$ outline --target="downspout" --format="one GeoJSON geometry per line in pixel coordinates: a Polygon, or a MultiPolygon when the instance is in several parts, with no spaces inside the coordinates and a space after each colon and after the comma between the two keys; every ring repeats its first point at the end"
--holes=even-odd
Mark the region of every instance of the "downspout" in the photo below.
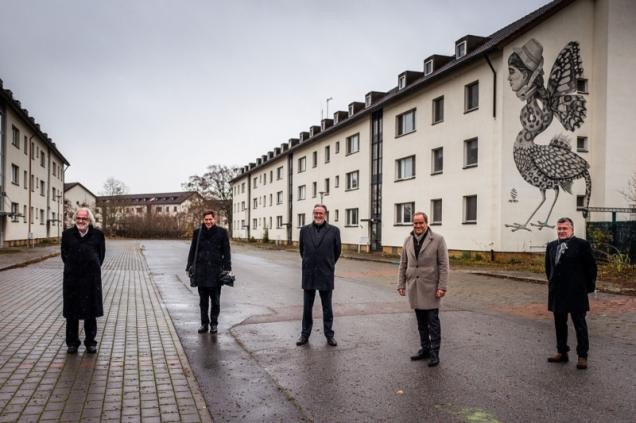
{"type": "Polygon", "coordinates": [[[0,217],[0,248],[4,248],[4,228],[7,218],[1,215],[4,210],[5,197],[6,169],[6,156],[5,158],[6,150],[5,146],[6,138],[6,127],[5,110],[4,106],[0,108],[0,217]]]}
{"type": "Polygon", "coordinates": [[[251,186],[252,172],[248,173],[248,178],[247,207],[247,238],[248,242],[250,240],[251,228],[251,209],[252,205],[251,196],[251,186]]]}
{"type": "Polygon", "coordinates": [[[486,55],[484,56],[493,74],[493,118],[497,119],[496,118],[496,105],[497,107],[496,101],[497,89],[496,82],[496,72],[488,56],[486,55]]]}

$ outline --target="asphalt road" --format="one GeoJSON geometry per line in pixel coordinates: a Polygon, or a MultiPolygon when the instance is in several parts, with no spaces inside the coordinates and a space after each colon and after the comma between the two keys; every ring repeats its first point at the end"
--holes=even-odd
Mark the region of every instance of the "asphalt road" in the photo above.
{"type": "MultiPolygon", "coordinates": [[[[342,259],[338,262],[334,305],[337,348],[327,346],[318,319],[308,346],[294,346],[300,331],[302,292],[300,288],[300,258],[295,252],[262,250],[249,246],[233,246],[233,268],[238,280],[234,288],[223,287],[219,335],[199,334],[198,294],[188,286],[184,269],[189,244],[181,241],[142,241],[145,257],[215,421],[280,421],[355,422],[359,421],[434,422],[536,422],[632,422],[636,413],[636,304],[633,298],[600,293],[592,299],[592,312],[589,317],[591,345],[588,371],[577,370],[574,363],[549,365],[545,358],[555,352],[553,324],[545,308],[546,286],[453,272],[440,317],[442,322],[441,365],[430,369],[425,362],[411,362],[408,357],[418,350],[418,339],[415,317],[404,298],[398,296],[393,285],[397,270],[396,265],[342,259]]],[[[313,315],[320,317],[319,298],[313,315]]],[[[571,347],[575,341],[570,327],[571,347]]]]}

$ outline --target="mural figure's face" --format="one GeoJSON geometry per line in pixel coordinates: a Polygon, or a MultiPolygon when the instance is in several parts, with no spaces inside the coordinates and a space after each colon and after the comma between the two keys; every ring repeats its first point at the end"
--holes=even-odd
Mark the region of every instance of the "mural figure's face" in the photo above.
{"type": "Polygon", "coordinates": [[[521,70],[516,67],[511,65],[509,68],[509,73],[508,80],[510,84],[512,90],[515,92],[519,91],[527,82],[527,74],[521,70]]]}

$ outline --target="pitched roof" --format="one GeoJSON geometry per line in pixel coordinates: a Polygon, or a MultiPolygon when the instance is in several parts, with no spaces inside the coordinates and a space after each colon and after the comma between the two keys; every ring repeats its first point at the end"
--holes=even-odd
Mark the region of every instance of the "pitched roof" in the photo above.
{"type": "Polygon", "coordinates": [[[78,182],[70,182],[68,183],[64,183],[64,192],[66,192],[73,188],[77,186],[79,186],[86,191],[91,195],[94,197],[98,197],[94,194],[82,184],[78,182]]]}
{"type": "Polygon", "coordinates": [[[150,204],[165,205],[175,205],[180,204],[187,200],[193,196],[197,196],[202,199],[202,197],[197,191],[188,191],[184,192],[153,193],[143,194],[130,194],[110,196],[98,196],[96,201],[101,202],[111,201],[114,200],[132,205],[146,205],[150,204]]]}

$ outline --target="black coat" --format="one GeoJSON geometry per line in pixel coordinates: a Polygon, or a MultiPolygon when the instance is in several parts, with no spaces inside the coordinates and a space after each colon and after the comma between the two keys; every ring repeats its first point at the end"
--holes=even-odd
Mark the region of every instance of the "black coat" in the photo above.
{"type": "Polygon", "coordinates": [[[335,265],[341,253],[341,246],[340,233],[338,228],[327,223],[318,231],[313,223],[301,228],[299,240],[299,251],[302,258],[302,289],[329,290],[334,290],[335,265]]]}
{"type": "Polygon", "coordinates": [[[231,255],[228,235],[225,229],[216,225],[209,229],[202,225],[201,228],[195,230],[193,236],[190,248],[186,270],[187,272],[193,266],[198,234],[202,229],[198,250],[196,264],[194,269],[197,283],[201,287],[216,287],[220,285],[219,274],[224,270],[231,271],[231,255]]]}
{"type": "Polygon", "coordinates": [[[572,237],[567,242],[567,248],[560,258],[559,263],[555,264],[555,257],[559,243],[558,239],[547,244],[545,259],[545,270],[549,285],[548,310],[555,312],[583,312],[589,310],[588,292],[594,292],[597,272],[597,266],[589,243],[583,239],[572,237]]]}
{"type": "Polygon", "coordinates": [[[66,230],[62,233],[61,252],[61,257],[64,263],[63,290],[63,314],[64,318],[83,319],[103,316],[103,308],[101,274],[101,268],[105,255],[105,241],[103,233],[99,230],[90,226],[86,235],[82,238],[78,230],[75,226],[66,230]]]}

